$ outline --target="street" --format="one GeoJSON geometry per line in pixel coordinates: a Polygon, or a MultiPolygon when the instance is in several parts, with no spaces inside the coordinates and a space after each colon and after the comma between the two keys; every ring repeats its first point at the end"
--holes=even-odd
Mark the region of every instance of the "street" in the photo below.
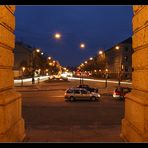
{"type": "Polygon", "coordinates": [[[104,83],[92,82],[83,82],[90,85],[90,86],[99,88],[99,92],[101,95],[101,100],[97,102],[85,101],[65,102],[64,97],[64,93],[67,88],[79,85],[79,80],[72,80],[69,82],[49,82],[45,81],[35,85],[27,85],[23,87],[16,86],[15,89],[21,93],[22,93],[22,104],[23,108],[22,113],[25,121],[26,135],[25,142],[122,142],[120,138],[121,125],[121,121],[124,116],[124,101],[120,100],[113,99],[112,92],[114,88],[118,84],[113,84],[109,83],[107,89],[104,88],[104,83]]]}

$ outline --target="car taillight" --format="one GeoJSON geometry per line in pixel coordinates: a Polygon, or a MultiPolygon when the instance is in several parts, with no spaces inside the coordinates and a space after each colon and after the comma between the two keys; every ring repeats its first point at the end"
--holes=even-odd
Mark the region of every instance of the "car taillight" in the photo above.
{"type": "Polygon", "coordinates": [[[116,92],[115,90],[114,94],[116,95],[120,95],[120,92],[116,92]]]}

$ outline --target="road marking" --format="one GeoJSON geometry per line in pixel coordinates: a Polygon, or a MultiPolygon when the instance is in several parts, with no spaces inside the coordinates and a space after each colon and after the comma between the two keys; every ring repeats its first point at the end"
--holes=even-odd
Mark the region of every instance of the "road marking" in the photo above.
{"type": "MultiPolygon", "coordinates": [[[[88,81],[101,82],[103,82],[104,84],[105,80],[101,80],[91,79],[83,78],[83,80],[88,81]]],[[[70,77],[68,77],[68,80],[80,80],[80,78],[70,77]]],[[[106,81],[109,83],[117,83],[118,85],[118,81],[108,80],[106,81]]],[[[122,84],[133,84],[130,82],[119,82],[122,84]]]]}

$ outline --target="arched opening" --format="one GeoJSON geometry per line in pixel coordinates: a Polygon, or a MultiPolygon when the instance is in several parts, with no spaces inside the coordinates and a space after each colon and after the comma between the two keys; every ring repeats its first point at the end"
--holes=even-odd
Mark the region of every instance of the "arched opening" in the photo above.
{"type": "MultiPolygon", "coordinates": [[[[148,111],[148,87],[147,89],[148,81],[148,48],[148,6],[139,5],[141,6],[134,6],[133,9],[134,13],[133,22],[133,46],[134,50],[133,59],[133,67],[134,69],[132,75],[133,91],[126,96],[125,105],[125,116],[122,121],[122,125],[121,138],[126,141],[130,141],[141,142],[148,141],[148,115],[147,117],[148,111]]],[[[15,6],[0,6],[0,66],[0,119],[1,117],[0,124],[0,141],[5,142],[22,141],[25,136],[24,125],[24,121],[22,117],[21,99],[21,95],[13,90],[13,76],[12,69],[14,61],[13,54],[15,35],[14,37],[15,21],[15,15],[14,17],[15,6]]]]}

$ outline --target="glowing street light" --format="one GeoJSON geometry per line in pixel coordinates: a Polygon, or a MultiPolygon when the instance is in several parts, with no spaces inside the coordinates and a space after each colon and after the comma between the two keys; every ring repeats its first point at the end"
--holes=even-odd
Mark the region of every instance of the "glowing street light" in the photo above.
{"type": "Polygon", "coordinates": [[[86,64],[89,62],[85,61],[85,65],[86,64]]]}
{"type": "Polygon", "coordinates": [[[99,52],[99,55],[102,55],[103,53],[103,51],[101,49],[99,52]]]}
{"type": "Polygon", "coordinates": [[[93,58],[91,57],[88,59],[93,60],[93,58]]]}
{"type": "Polygon", "coordinates": [[[120,47],[118,46],[116,46],[115,49],[119,50],[120,47]]]}
{"type": "Polygon", "coordinates": [[[106,72],[108,72],[108,69],[105,69],[106,72]]]}
{"type": "Polygon", "coordinates": [[[52,66],[53,65],[50,61],[49,65],[52,66]]]}
{"type": "Polygon", "coordinates": [[[48,57],[48,60],[51,60],[51,57],[48,57]]]}
{"type": "Polygon", "coordinates": [[[60,39],[61,38],[61,34],[59,33],[57,33],[53,36],[57,39],[60,39]]]}
{"type": "Polygon", "coordinates": [[[45,54],[43,53],[42,51],[41,55],[45,54]]]}
{"type": "Polygon", "coordinates": [[[22,67],[22,71],[24,72],[26,68],[24,67],[22,67]]]}
{"type": "Polygon", "coordinates": [[[80,46],[80,48],[85,48],[85,44],[83,43],[81,43],[80,46]]]}
{"type": "Polygon", "coordinates": [[[80,66],[84,66],[83,62],[80,66]]]}
{"type": "Polygon", "coordinates": [[[36,49],[36,52],[39,53],[40,51],[40,49],[36,49]]]}

